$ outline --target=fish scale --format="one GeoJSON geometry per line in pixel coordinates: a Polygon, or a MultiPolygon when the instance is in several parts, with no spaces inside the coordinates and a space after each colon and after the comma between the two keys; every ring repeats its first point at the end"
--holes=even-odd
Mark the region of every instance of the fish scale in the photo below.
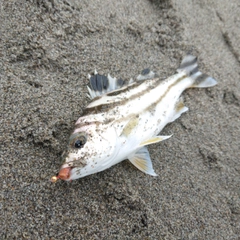
{"type": "Polygon", "coordinates": [[[197,59],[191,55],[187,55],[181,63],[175,75],[171,76],[165,80],[160,80],[153,72],[148,69],[140,74],[135,81],[132,79],[127,83],[121,79],[117,79],[110,76],[99,75],[96,71],[94,75],[89,77],[90,81],[89,96],[92,100],[84,111],[82,116],[77,120],[74,130],[70,137],[69,143],[64,155],[63,163],[58,174],[51,179],[54,183],[59,179],[69,181],[102,171],[126,159],[143,172],[151,175],[156,176],[150,156],[146,146],[155,143],[160,142],[167,139],[172,136],[160,136],[158,135],[167,124],[175,120],[188,110],[184,105],[181,96],[182,92],[187,88],[204,87],[211,87],[217,84],[216,80],[206,74],[202,73],[198,70],[197,59]]]}

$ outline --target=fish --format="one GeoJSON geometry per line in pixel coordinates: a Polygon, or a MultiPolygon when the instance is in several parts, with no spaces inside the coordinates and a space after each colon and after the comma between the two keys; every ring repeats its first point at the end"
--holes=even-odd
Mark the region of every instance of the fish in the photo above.
{"type": "Polygon", "coordinates": [[[59,171],[57,175],[52,177],[50,181],[55,182],[59,179],[67,181],[71,181],[80,178],[105,170],[122,161],[127,159],[137,168],[143,172],[152,176],[156,176],[147,146],[168,139],[171,135],[167,136],[159,135],[162,129],[169,123],[173,122],[189,109],[184,105],[181,93],[188,88],[204,88],[216,86],[217,81],[208,75],[199,71],[196,57],[192,55],[188,54],[183,59],[175,74],[164,80],[158,77],[154,72],[149,69],[145,69],[134,79],[128,81],[109,76],[101,75],[96,71],[93,75],[89,75],[88,97],[92,100],[84,110],[81,117],[76,121],[74,130],[70,136],[68,145],[62,156],[62,163],[59,171]]]}

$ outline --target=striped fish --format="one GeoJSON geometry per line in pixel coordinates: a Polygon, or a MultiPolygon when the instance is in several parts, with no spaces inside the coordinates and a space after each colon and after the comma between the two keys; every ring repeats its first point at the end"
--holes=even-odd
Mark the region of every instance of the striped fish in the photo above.
{"type": "Polygon", "coordinates": [[[143,172],[151,175],[156,176],[150,157],[149,153],[146,146],[155,143],[160,142],[171,137],[158,135],[167,124],[177,119],[180,115],[188,110],[184,104],[180,95],[185,89],[198,87],[199,88],[211,87],[217,84],[215,79],[198,71],[197,58],[191,55],[187,55],[183,60],[176,74],[164,80],[159,79],[153,72],[147,69],[142,72],[135,80],[131,80],[127,83],[121,79],[112,78],[110,75],[106,76],[100,75],[96,72],[90,79],[89,96],[92,100],[84,111],[82,116],[77,120],[74,130],[70,137],[67,150],[63,155],[63,163],[58,174],[51,179],[53,183],[60,179],[69,181],[102,171],[126,159],[143,172]]]}

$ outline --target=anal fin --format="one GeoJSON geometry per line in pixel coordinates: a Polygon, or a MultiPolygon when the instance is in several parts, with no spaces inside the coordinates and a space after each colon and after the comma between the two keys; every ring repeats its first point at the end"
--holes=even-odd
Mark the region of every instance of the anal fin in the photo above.
{"type": "Polygon", "coordinates": [[[134,153],[128,157],[128,158],[133,165],[143,172],[153,176],[157,176],[157,175],[153,169],[153,168],[150,156],[147,148],[146,147],[142,147],[134,153]]]}
{"type": "Polygon", "coordinates": [[[174,114],[171,121],[172,122],[174,121],[181,116],[181,114],[187,111],[188,111],[188,107],[184,106],[183,99],[180,97],[177,103],[175,104],[174,109],[174,114]]]}

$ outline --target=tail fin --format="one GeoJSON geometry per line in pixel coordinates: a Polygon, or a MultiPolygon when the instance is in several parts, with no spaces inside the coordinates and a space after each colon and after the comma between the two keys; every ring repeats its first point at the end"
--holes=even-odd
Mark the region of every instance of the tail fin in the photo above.
{"type": "Polygon", "coordinates": [[[183,72],[183,71],[193,80],[193,84],[189,87],[193,87],[202,88],[215,86],[217,83],[217,81],[213,78],[203,73],[198,70],[197,57],[190,55],[188,55],[184,57],[181,63],[179,68],[176,70],[179,72],[183,72]]]}

